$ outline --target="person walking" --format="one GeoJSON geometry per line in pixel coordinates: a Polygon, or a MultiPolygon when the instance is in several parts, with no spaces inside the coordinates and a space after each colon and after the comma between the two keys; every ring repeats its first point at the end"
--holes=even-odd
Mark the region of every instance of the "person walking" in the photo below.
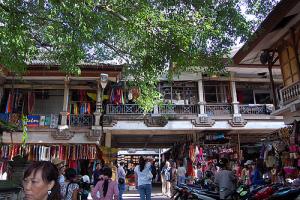
{"type": "Polygon", "coordinates": [[[96,168],[93,173],[93,186],[95,186],[99,180],[99,176],[102,175],[102,169],[103,165],[101,163],[97,163],[96,166],[96,168]]]}
{"type": "Polygon", "coordinates": [[[112,177],[112,169],[108,167],[104,167],[102,170],[102,175],[100,179],[97,183],[92,192],[92,196],[93,200],[117,200],[119,195],[118,184],[117,182],[111,179],[112,177]]]}
{"type": "Polygon", "coordinates": [[[162,171],[162,175],[165,182],[165,184],[163,186],[163,192],[164,190],[163,194],[169,197],[171,197],[171,166],[169,161],[166,161],[165,165],[162,171]]]}
{"type": "Polygon", "coordinates": [[[178,181],[178,185],[183,184],[185,183],[186,175],[186,168],[184,166],[182,161],[180,161],[180,165],[177,170],[178,181]]]}
{"type": "Polygon", "coordinates": [[[153,176],[151,172],[151,163],[146,161],[142,156],[139,159],[139,163],[135,168],[134,173],[135,171],[135,179],[136,185],[140,195],[140,200],[151,200],[152,184],[152,180],[153,176]]]}
{"type": "Polygon", "coordinates": [[[120,162],[117,172],[118,178],[118,182],[119,196],[119,200],[123,200],[122,196],[125,191],[126,186],[125,183],[125,178],[126,174],[124,168],[124,162],[120,162]]]}
{"type": "Polygon", "coordinates": [[[223,200],[227,199],[231,199],[230,194],[232,194],[236,187],[236,178],[234,174],[230,169],[229,171],[229,163],[228,159],[224,158],[223,157],[219,163],[220,169],[220,171],[216,173],[215,178],[215,184],[218,186],[219,190],[220,199],[223,200]]]}
{"type": "Polygon", "coordinates": [[[174,195],[176,191],[175,192],[175,187],[177,184],[177,168],[176,163],[177,162],[173,161],[171,167],[171,174],[170,185],[171,183],[170,188],[170,196],[173,196],[174,195]]]}
{"type": "Polygon", "coordinates": [[[64,200],[77,200],[79,191],[79,185],[76,181],[77,175],[76,170],[72,168],[67,168],[65,172],[65,181],[61,189],[61,194],[64,200]]]}

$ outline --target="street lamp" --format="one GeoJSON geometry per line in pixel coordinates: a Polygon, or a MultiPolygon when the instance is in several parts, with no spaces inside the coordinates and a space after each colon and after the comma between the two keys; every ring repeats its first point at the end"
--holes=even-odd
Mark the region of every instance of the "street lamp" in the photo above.
{"type": "Polygon", "coordinates": [[[101,73],[100,76],[100,83],[103,90],[104,90],[107,85],[108,81],[108,74],[101,73]]]}

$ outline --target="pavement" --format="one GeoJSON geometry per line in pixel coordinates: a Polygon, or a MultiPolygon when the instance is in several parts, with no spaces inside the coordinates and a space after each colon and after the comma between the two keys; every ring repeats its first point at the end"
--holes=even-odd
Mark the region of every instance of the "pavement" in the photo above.
{"type": "MultiPolygon", "coordinates": [[[[171,199],[167,197],[163,195],[162,194],[161,189],[161,185],[159,184],[153,184],[152,188],[151,199],[152,200],[167,200],[171,199]]],[[[126,200],[137,200],[139,199],[139,195],[137,190],[129,190],[131,191],[126,191],[123,195],[123,199],[126,200]]]]}
{"type": "MultiPolygon", "coordinates": [[[[161,189],[161,184],[153,184],[152,187],[151,200],[168,200],[171,199],[167,197],[162,194],[161,189]]],[[[127,190],[123,195],[123,199],[126,200],[136,200],[140,199],[139,196],[139,194],[137,190],[127,190]]],[[[90,195],[89,197],[88,200],[92,199],[90,195]]]]}

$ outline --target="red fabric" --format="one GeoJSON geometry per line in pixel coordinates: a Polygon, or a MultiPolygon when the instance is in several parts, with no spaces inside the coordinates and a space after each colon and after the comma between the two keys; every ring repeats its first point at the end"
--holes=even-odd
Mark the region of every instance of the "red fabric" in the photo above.
{"type": "Polygon", "coordinates": [[[195,149],[194,145],[191,144],[189,147],[189,156],[192,162],[195,162],[196,157],[195,156],[195,149]]]}
{"type": "Polygon", "coordinates": [[[28,92],[28,113],[32,113],[33,111],[34,106],[35,102],[35,94],[32,92],[28,92]]]}
{"type": "Polygon", "coordinates": [[[77,169],[77,160],[71,160],[73,161],[69,161],[69,168],[77,169]]]}
{"type": "Polygon", "coordinates": [[[188,162],[187,167],[187,175],[193,177],[195,176],[195,173],[193,167],[192,162],[188,162]]]}

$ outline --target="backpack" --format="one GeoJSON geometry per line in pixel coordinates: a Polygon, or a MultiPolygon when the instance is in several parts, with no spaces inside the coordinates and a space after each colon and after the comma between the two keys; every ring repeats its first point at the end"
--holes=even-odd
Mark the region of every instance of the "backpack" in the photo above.
{"type": "MultiPolygon", "coordinates": [[[[69,191],[68,190],[70,185],[73,184],[78,184],[74,182],[71,182],[67,184],[66,191],[64,199],[66,199],[69,191]]],[[[77,192],[77,198],[75,198],[79,200],[79,196],[77,192]]],[[[73,195],[73,194],[72,193],[72,195],[73,195]]]]}

